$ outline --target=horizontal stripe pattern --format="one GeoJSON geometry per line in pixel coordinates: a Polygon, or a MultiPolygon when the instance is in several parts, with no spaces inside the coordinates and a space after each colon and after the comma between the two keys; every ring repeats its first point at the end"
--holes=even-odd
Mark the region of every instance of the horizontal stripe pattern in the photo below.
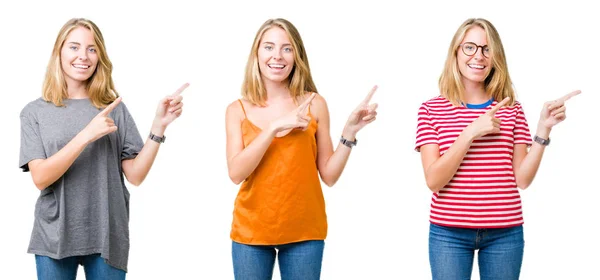
{"type": "MultiPolygon", "coordinates": [[[[486,135],[474,140],[456,173],[449,183],[437,193],[432,194],[430,218],[432,223],[444,226],[471,228],[499,228],[516,226],[523,224],[523,220],[520,195],[516,185],[512,163],[514,144],[521,144],[531,145],[531,135],[525,115],[520,103],[516,102],[514,106],[500,108],[495,116],[501,120],[500,133],[486,135]]],[[[466,127],[476,119],[497,104],[496,100],[488,108],[478,109],[472,109],[454,106],[445,98],[439,96],[422,104],[418,112],[418,117],[415,150],[419,151],[421,146],[429,144],[438,145],[441,156],[447,151],[466,127]]]]}

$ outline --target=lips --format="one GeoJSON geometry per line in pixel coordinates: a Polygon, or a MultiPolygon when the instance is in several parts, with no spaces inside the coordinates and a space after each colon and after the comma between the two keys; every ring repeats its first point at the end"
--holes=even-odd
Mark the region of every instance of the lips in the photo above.
{"type": "Polygon", "coordinates": [[[72,68],[73,67],[77,69],[79,69],[86,70],[90,68],[90,65],[78,64],[72,64],[72,68]]]}
{"type": "Polygon", "coordinates": [[[477,64],[467,64],[469,68],[478,70],[482,70],[486,68],[486,66],[485,65],[477,64]]]}
{"type": "Polygon", "coordinates": [[[286,66],[287,65],[279,64],[267,64],[269,68],[273,69],[280,70],[284,69],[286,66]]]}

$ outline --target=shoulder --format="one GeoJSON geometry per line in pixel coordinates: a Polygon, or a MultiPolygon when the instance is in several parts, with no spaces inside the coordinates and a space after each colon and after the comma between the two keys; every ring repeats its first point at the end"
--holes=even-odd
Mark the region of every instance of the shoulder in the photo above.
{"type": "Polygon", "coordinates": [[[450,107],[453,106],[451,102],[445,98],[440,95],[437,96],[429,99],[424,102],[420,104],[420,110],[424,110],[422,109],[428,110],[432,108],[446,107],[450,107]]]}
{"type": "Polygon", "coordinates": [[[241,99],[237,99],[227,105],[226,112],[226,118],[238,118],[242,120],[244,116],[244,110],[241,103],[240,105],[240,102],[245,104],[242,104],[246,107],[251,105],[250,103],[241,99]]]}
{"type": "MultiPolygon", "coordinates": [[[[310,111],[312,115],[317,117],[317,119],[321,116],[325,117],[328,113],[328,109],[326,100],[323,96],[317,93],[314,94],[316,94],[313,100],[311,101],[310,106],[310,111]]],[[[309,98],[312,93],[308,94],[306,94],[305,98],[309,98]]]]}
{"type": "Polygon", "coordinates": [[[41,98],[41,97],[37,99],[30,102],[24,106],[20,113],[20,117],[29,117],[34,115],[41,110],[45,109],[49,106],[54,106],[54,104],[47,102],[41,98]]]}

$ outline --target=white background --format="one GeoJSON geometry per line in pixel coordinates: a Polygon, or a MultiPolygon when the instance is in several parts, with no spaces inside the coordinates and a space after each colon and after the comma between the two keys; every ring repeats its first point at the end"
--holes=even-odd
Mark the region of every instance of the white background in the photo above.
{"type": "MultiPolygon", "coordinates": [[[[20,137],[19,111],[29,102],[39,97],[45,71],[58,30],[71,17],[86,17],[97,23],[105,37],[108,53],[114,65],[113,78],[142,135],[148,133],[157,101],[187,81],[192,84],[184,93],[184,113],[166,132],[167,137],[151,172],[141,187],[131,187],[131,246],[128,279],[233,279],[229,234],[234,200],[239,188],[226,176],[224,108],[239,97],[245,65],[255,32],[267,18],[284,17],[296,25],[303,37],[316,86],[330,106],[332,139],[339,137],[347,116],[375,83],[380,87],[372,101],[380,103],[378,120],[362,130],[343,176],[332,189],[324,186],[329,226],[321,279],[430,279],[427,244],[430,191],[425,186],[419,154],[413,150],[418,106],[438,94],[437,83],[451,39],[458,26],[468,17],[482,17],[491,21],[500,33],[506,51],[510,73],[533,133],[542,104],[578,88],[584,92],[568,102],[567,120],[556,127],[535,181],[523,194],[526,245],[521,279],[598,279],[600,241],[598,233],[600,184],[594,175],[599,167],[597,108],[600,101],[598,80],[600,60],[597,9],[578,1],[533,4],[476,1],[427,3],[360,2],[252,1],[241,2],[188,3],[173,1],[125,3],[102,1],[25,1],[0,3],[0,86],[3,102],[0,118],[4,127],[2,135],[0,217],[0,279],[35,279],[35,257],[26,253],[33,222],[34,205],[39,193],[28,174],[18,168],[20,137]]],[[[474,279],[479,279],[475,265],[474,279]]],[[[84,279],[81,269],[78,279],[84,279]]]]}

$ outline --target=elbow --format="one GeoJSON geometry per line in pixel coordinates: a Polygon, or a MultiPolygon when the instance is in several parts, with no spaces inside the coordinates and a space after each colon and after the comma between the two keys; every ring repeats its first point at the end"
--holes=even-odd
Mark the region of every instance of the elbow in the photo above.
{"type": "Polygon", "coordinates": [[[50,185],[48,184],[47,183],[34,180],[34,183],[37,189],[41,191],[45,189],[50,185]]]}
{"type": "Polygon", "coordinates": [[[242,177],[235,174],[230,169],[228,173],[228,174],[231,181],[236,185],[238,185],[246,179],[244,178],[240,178],[242,177]]]}
{"type": "Polygon", "coordinates": [[[517,180],[516,183],[517,187],[522,190],[524,190],[528,188],[530,186],[531,182],[524,182],[517,180]]]}
{"type": "Polygon", "coordinates": [[[132,176],[128,177],[126,176],[128,182],[134,186],[136,186],[137,187],[141,185],[144,180],[144,178],[142,177],[132,176]]]}
{"type": "Polygon", "coordinates": [[[140,180],[128,180],[128,182],[134,186],[139,187],[141,185],[142,181],[140,180]]]}
{"type": "Polygon", "coordinates": [[[436,193],[440,191],[444,186],[445,185],[442,185],[437,182],[431,182],[434,181],[426,177],[426,184],[429,189],[433,192],[436,193]]]}
{"type": "Polygon", "coordinates": [[[50,186],[50,183],[47,182],[47,180],[45,180],[39,176],[35,176],[33,172],[32,174],[32,178],[35,185],[37,189],[41,191],[45,189],[49,186],[50,186]]]}
{"type": "Polygon", "coordinates": [[[327,180],[323,179],[323,183],[329,187],[333,187],[335,184],[337,180],[327,180]]]}
{"type": "Polygon", "coordinates": [[[321,179],[323,183],[329,187],[333,187],[338,180],[340,178],[338,177],[333,178],[335,177],[325,175],[321,173],[321,179]]]}

